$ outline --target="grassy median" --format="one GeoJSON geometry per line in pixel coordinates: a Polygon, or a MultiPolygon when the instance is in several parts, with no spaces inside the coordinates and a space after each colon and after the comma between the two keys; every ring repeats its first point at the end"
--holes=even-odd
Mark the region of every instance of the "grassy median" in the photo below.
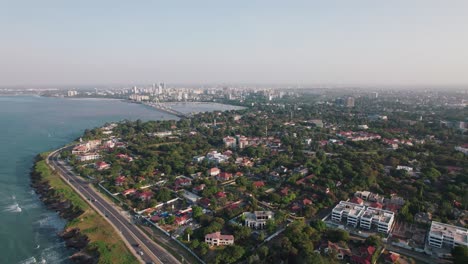
{"type": "Polygon", "coordinates": [[[80,209],[83,213],[74,219],[68,222],[66,228],[78,228],[82,234],[87,236],[90,243],[86,246],[85,251],[99,253],[99,263],[139,263],[137,259],[131,253],[112,226],[100,215],[95,211],[65,182],[62,179],[56,172],[52,171],[45,161],[49,153],[43,153],[35,164],[34,171],[41,175],[41,179],[46,182],[64,199],[69,201],[73,207],[80,209]]]}

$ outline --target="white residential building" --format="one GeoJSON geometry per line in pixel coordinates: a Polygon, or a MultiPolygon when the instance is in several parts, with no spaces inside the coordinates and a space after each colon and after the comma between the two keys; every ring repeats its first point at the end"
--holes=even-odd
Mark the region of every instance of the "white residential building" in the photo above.
{"type": "Polygon", "coordinates": [[[231,245],[234,244],[234,236],[232,235],[223,235],[219,232],[214,232],[216,233],[213,233],[205,235],[205,242],[211,246],[227,245],[231,245]]]}
{"type": "Polygon", "coordinates": [[[441,248],[445,245],[452,248],[456,246],[468,246],[468,229],[452,225],[442,223],[434,221],[432,222],[428,237],[429,245],[434,247],[441,248]]]}
{"type": "Polygon", "coordinates": [[[363,214],[360,219],[360,227],[364,229],[370,230],[372,227],[376,227],[378,232],[389,233],[395,220],[395,216],[393,212],[376,208],[368,207],[363,214]]]}
{"type": "Polygon", "coordinates": [[[237,144],[236,139],[234,137],[226,136],[228,137],[224,137],[223,140],[224,143],[227,148],[236,148],[237,144]]]}
{"type": "Polygon", "coordinates": [[[268,220],[273,219],[274,215],[275,214],[271,211],[255,211],[254,213],[248,212],[244,212],[243,214],[245,217],[245,226],[246,226],[257,229],[263,229],[265,226],[268,220]]]}
{"type": "Polygon", "coordinates": [[[404,166],[398,165],[396,169],[399,170],[406,170],[408,172],[412,172],[413,170],[413,168],[408,166],[404,166]]]}
{"type": "Polygon", "coordinates": [[[88,153],[80,155],[77,156],[77,160],[82,161],[80,162],[86,161],[95,160],[100,158],[101,156],[99,154],[95,153],[88,153]]]}
{"type": "Polygon", "coordinates": [[[369,230],[372,228],[376,228],[378,232],[389,233],[393,225],[395,219],[395,215],[393,212],[377,208],[369,207],[350,202],[342,201],[333,208],[331,217],[332,221],[339,222],[346,220],[346,224],[352,226],[356,228],[359,226],[360,228],[369,230]]]}
{"type": "Polygon", "coordinates": [[[365,209],[365,206],[360,205],[353,203],[344,201],[340,201],[340,203],[333,208],[332,213],[332,220],[338,222],[339,222],[343,221],[345,217],[346,219],[347,224],[353,226],[353,227],[357,227],[359,223],[359,220],[365,209]]]}

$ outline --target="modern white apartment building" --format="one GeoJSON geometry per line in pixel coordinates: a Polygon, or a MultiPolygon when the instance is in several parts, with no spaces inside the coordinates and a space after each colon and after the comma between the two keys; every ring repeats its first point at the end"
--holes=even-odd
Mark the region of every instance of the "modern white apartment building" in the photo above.
{"type": "Polygon", "coordinates": [[[452,225],[442,223],[433,221],[432,222],[428,237],[429,245],[434,247],[441,248],[444,246],[447,246],[452,248],[456,246],[468,246],[468,229],[452,225]]]}
{"type": "Polygon", "coordinates": [[[339,201],[341,202],[337,205],[335,207],[332,211],[332,220],[338,222],[339,222],[343,221],[345,217],[346,219],[347,224],[353,226],[353,227],[357,227],[359,223],[359,220],[365,209],[365,206],[359,205],[354,203],[343,201],[339,201]]]}
{"type": "Polygon", "coordinates": [[[360,218],[360,226],[361,228],[370,230],[372,227],[376,227],[378,232],[389,233],[393,224],[395,217],[393,212],[377,208],[367,207],[367,208],[360,218]]]}
{"type": "Polygon", "coordinates": [[[332,211],[331,220],[337,222],[343,222],[346,218],[346,224],[352,226],[356,228],[359,226],[360,228],[369,230],[372,228],[376,228],[378,232],[389,233],[391,229],[395,219],[395,215],[393,212],[376,208],[366,206],[344,201],[340,201],[340,202],[332,211]]]}

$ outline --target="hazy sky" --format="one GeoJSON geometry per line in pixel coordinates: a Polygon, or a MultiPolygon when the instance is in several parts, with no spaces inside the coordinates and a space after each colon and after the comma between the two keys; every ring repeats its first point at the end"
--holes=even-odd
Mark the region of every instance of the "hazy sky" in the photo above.
{"type": "Polygon", "coordinates": [[[395,0],[389,1],[367,0],[243,1],[214,1],[192,0],[183,1],[117,0],[70,1],[58,0],[0,0],[0,86],[13,85],[30,85],[148,83],[163,81],[167,83],[231,83],[358,84],[468,84],[468,0],[395,0]]]}

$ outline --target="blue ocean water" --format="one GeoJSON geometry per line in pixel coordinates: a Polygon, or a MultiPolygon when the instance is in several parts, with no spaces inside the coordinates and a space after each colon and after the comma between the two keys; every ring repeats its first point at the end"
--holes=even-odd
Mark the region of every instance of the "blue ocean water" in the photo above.
{"type": "Polygon", "coordinates": [[[134,120],[138,119],[149,120],[178,119],[172,116],[142,105],[128,103],[115,100],[50,98],[32,96],[0,97],[0,263],[69,263],[68,257],[70,252],[56,234],[62,230],[65,224],[64,220],[60,219],[55,212],[46,209],[31,188],[29,172],[36,154],[57,148],[79,137],[85,129],[103,125],[106,122],[117,121],[125,119],[134,120]]]}

